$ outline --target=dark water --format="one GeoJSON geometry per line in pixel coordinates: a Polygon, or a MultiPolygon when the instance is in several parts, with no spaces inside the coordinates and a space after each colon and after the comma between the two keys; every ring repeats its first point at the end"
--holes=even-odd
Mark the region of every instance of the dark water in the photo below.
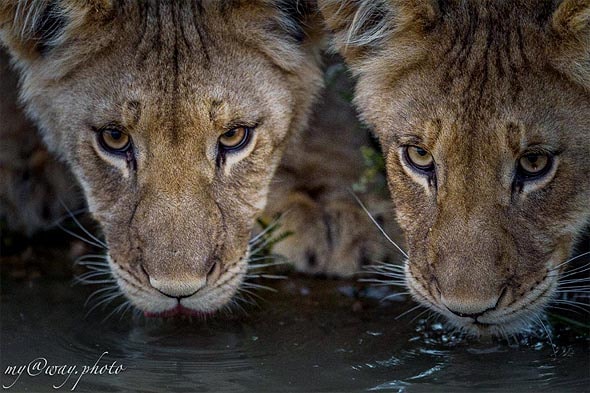
{"type": "Polygon", "coordinates": [[[28,375],[26,370],[8,391],[50,392],[57,391],[102,392],[200,392],[287,391],[320,392],[373,391],[408,392],[543,392],[590,392],[590,341],[567,329],[555,333],[552,346],[546,338],[530,338],[509,343],[490,340],[485,342],[462,339],[444,332],[441,325],[435,321],[411,320],[419,311],[396,321],[396,316],[414,305],[408,301],[378,302],[386,294],[373,289],[359,291],[359,283],[295,278],[273,284],[280,291],[261,293],[268,301],[260,301],[258,307],[248,306],[244,312],[203,321],[192,320],[153,321],[125,314],[102,321],[113,307],[94,312],[85,318],[84,302],[92,288],[71,286],[69,282],[36,280],[26,283],[3,279],[1,305],[1,356],[2,386],[12,385],[17,377],[4,374],[8,366],[26,365],[36,358],[45,358],[48,365],[77,366],[69,379],[62,375],[28,375]],[[96,368],[90,369],[105,351],[96,368]]]}

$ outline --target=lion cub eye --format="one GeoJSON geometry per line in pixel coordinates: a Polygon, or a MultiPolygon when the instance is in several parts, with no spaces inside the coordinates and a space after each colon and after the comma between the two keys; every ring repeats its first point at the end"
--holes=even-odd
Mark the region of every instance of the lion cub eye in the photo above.
{"type": "Polygon", "coordinates": [[[236,127],[226,132],[219,137],[219,144],[221,148],[225,151],[235,151],[240,149],[246,146],[249,140],[251,132],[251,129],[247,127],[236,127]]]}
{"type": "Polygon", "coordinates": [[[105,128],[100,130],[98,136],[99,142],[102,148],[107,151],[111,153],[120,154],[124,154],[130,149],[131,145],[131,140],[130,136],[122,131],[115,128],[105,128]]]}
{"type": "Polygon", "coordinates": [[[552,160],[550,156],[546,154],[540,154],[534,153],[532,154],[528,154],[521,157],[518,162],[518,175],[523,178],[533,178],[540,177],[544,175],[548,172],[551,167],[552,160]]]}
{"type": "Polygon", "coordinates": [[[405,146],[404,153],[407,163],[415,169],[422,172],[432,172],[434,169],[434,160],[432,155],[426,150],[418,146],[405,146]]]}

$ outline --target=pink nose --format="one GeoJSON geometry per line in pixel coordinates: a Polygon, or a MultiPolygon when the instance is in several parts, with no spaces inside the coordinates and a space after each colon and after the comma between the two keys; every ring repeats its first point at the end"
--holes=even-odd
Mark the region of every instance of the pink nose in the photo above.
{"type": "Polygon", "coordinates": [[[479,299],[475,298],[469,299],[463,299],[447,298],[441,292],[440,298],[440,302],[451,312],[461,317],[472,317],[474,318],[496,308],[500,298],[500,295],[492,298],[484,299],[479,299]]]}
{"type": "Polygon", "coordinates": [[[206,285],[206,277],[198,277],[190,279],[181,280],[163,279],[157,279],[150,276],[149,281],[152,286],[153,287],[163,294],[170,297],[188,297],[196,293],[206,285]]]}

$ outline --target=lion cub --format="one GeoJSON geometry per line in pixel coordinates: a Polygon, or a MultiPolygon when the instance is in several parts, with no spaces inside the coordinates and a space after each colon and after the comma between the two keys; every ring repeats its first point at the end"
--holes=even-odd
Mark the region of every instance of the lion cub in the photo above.
{"type": "MultiPolygon", "coordinates": [[[[361,168],[359,148],[363,140],[350,131],[355,116],[349,111],[340,122],[307,127],[314,100],[323,84],[321,62],[322,24],[312,2],[292,1],[84,1],[67,0],[28,2],[12,0],[0,3],[0,40],[8,49],[21,78],[20,95],[31,118],[35,120],[49,149],[67,163],[84,192],[90,212],[100,222],[108,248],[107,257],[113,275],[132,304],[152,317],[210,313],[228,304],[245,279],[251,250],[249,242],[256,217],[265,209],[269,195],[268,215],[284,212],[283,229],[295,232],[276,250],[291,258],[299,271],[346,275],[358,270],[358,261],[380,244],[372,245],[369,221],[338,184],[339,170],[350,184],[355,178],[354,164],[361,168]],[[324,164],[335,157],[322,156],[322,145],[330,145],[346,140],[334,164],[324,164]],[[287,153],[277,179],[271,182],[286,149],[287,153]],[[326,126],[341,127],[325,131],[326,126]]],[[[57,183],[48,193],[58,192],[64,188],[57,183]]]]}
{"type": "Polygon", "coordinates": [[[559,291],[560,279],[574,245],[590,218],[590,0],[538,1],[527,0],[359,1],[320,0],[320,8],[335,36],[334,42],[357,76],[356,104],[379,138],[384,150],[390,190],[396,206],[397,219],[405,232],[409,254],[405,267],[406,284],[416,299],[446,317],[454,325],[474,334],[501,334],[518,332],[541,312],[559,291]]]}

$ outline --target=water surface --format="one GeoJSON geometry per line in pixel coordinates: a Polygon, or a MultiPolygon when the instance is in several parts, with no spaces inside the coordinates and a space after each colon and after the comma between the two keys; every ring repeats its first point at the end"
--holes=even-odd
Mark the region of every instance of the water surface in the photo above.
{"type": "MultiPolygon", "coordinates": [[[[272,284],[279,292],[261,292],[266,301],[258,301],[258,306],[245,305],[245,311],[224,315],[207,320],[149,320],[129,314],[115,315],[103,321],[114,306],[95,311],[85,318],[85,299],[95,288],[72,286],[69,280],[51,280],[39,279],[23,282],[3,279],[1,303],[1,348],[0,362],[3,386],[12,384],[16,377],[3,375],[8,366],[27,364],[36,358],[46,358],[48,365],[76,365],[80,374],[85,366],[91,367],[105,351],[98,366],[113,364],[126,368],[117,374],[83,375],[74,389],[80,392],[217,392],[274,391],[337,392],[360,391],[413,392],[544,392],[590,392],[590,340],[567,327],[556,331],[551,344],[546,337],[525,338],[508,342],[494,340],[474,341],[451,335],[436,320],[412,319],[420,310],[399,319],[395,317],[415,305],[407,299],[398,298],[385,302],[377,301],[388,293],[352,282],[294,278],[272,284]]],[[[25,372],[8,391],[50,392],[62,384],[61,391],[71,391],[79,374],[67,379],[63,376],[28,376],[25,372]]]]}

